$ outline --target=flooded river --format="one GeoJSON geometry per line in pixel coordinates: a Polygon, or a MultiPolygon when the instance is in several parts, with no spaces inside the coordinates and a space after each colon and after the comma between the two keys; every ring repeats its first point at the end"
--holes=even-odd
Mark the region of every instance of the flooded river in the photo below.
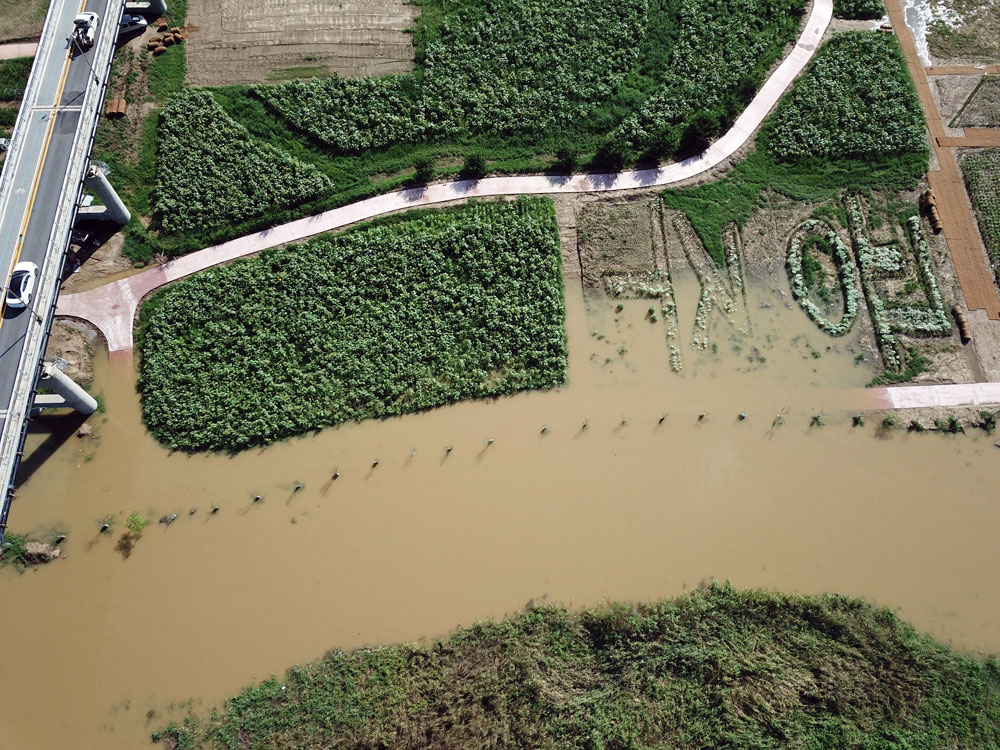
{"type": "MultiPolygon", "coordinates": [[[[96,380],[108,412],[95,418],[97,441],[69,436],[19,490],[11,515],[13,532],[67,530],[66,559],[21,575],[0,569],[5,613],[1,624],[0,711],[5,747],[126,749],[147,746],[149,732],[182,713],[187,699],[201,713],[239,689],[328,650],[441,635],[458,626],[516,611],[533,598],[583,607],[607,599],[648,600],[678,594],[711,577],[750,587],[858,595],[897,610],[915,626],[967,651],[1000,651],[1000,609],[997,482],[1000,453],[987,437],[879,433],[872,417],[864,429],[851,428],[852,392],[873,376],[846,341],[827,338],[767,289],[750,292],[754,339],[737,339],[723,322],[713,332],[716,351],[695,352],[685,341],[683,375],[671,373],[663,323],[645,320],[648,303],[628,300],[619,316],[607,299],[586,301],[573,284],[567,294],[570,382],[557,391],[458,405],[404,418],[350,425],[234,457],[170,455],[142,430],[132,362],[104,358],[96,380]],[[176,513],[175,523],[149,525],[127,560],[114,547],[132,509],[152,519],[176,513]],[[97,531],[106,516],[114,517],[112,534],[97,531]],[[809,424],[818,411],[824,426],[809,424]]],[[[676,297],[683,308],[697,301],[697,286],[681,284],[676,297]]],[[[47,435],[35,434],[27,451],[39,449],[47,435]]]]}

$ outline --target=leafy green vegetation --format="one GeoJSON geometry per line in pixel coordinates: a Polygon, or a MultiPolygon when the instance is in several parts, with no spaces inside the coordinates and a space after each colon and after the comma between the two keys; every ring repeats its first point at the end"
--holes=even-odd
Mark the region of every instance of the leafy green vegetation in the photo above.
{"type": "Polygon", "coordinates": [[[869,20],[880,19],[887,13],[882,0],[834,0],[834,16],[841,19],[862,20],[869,20]]]}
{"type": "Polygon", "coordinates": [[[0,101],[20,101],[27,83],[33,61],[33,57],[23,57],[4,60],[0,60],[0,101]]]}
{"type": "Polygon", "coordinates": [[[566,360],[559,243],[553,208],[550,201],[523,199],[513,203],[474,203],[457,209],[406,214],[334,237],[209,270],[154,295],[151,312],[142,312],[140,386],[146,425],[159,440],[179,450],[238,450],[346,421],[402,414],[455,401],[560,385],[565,378],[566,360]]]}
{"type": "Polygon", "coordinates": [[[1000,149],[983,149],[967,153],[962,160],[962,168],[983,238],[997,278],[1000,279],[1000,149]]]}
{"type": "Polygon", "coordinates": [[[928,370],[931,361],[919,352],[916,347],[912,346],[908,350],[908,356],[906,360],[905,369],[901,372],[887,370],[874,378],[868,383],[869,387],[890,385],[907,381],[928,370]]]}
{"type": "Polygon", "coordinates": [[[254,87],[253,91],[299,131],[342,153],[356,153],[393,144],[491,135],[503,138],[541,140],[547,153],[555,137],[587,142],[591,153],[609,133],[641,152],[670,129],[668,154],[675,149],[687,123],[701,110],[713,113],[713,131],[739,111],[798,27],[799,0],[724,1],[588,0],[569,5],[559,0],[499,0],[486,4],[476,0],[456,0],[448,3],[418,52],[419,70],[414,74],[355,79],[337,77],[254,87]]]}
{"type": "Polygon", "coordinates": [[[0,127],[9,127],[13,126],[16,120],[18,112],[18,109],[14,108],[0,107],[0,127]]]}
{"type": "Polygon", "coordinates": [[[803,596],[738,590],[716,584],[686,596],[647,605],[614,604],[576,614],[554,606],[531,606],[519,617],[499,622],[485,622],[429,644],[332,651],[321,662],[292,668],[282,680],[272,679],[242,691],[209,719],[171,726],[153,736],[185,748],[460,748],[821,748],[991,748],[1000,743],[1000,667],[996,660],[978,661],[918,634],[890,611],[840,596],[803,596]]]}
{"type": "MultiPolygon", "coordinates": [[[[356,79],[339,78],[214,89],[215,100],[250,134],[319,169],[335,187],[314,201],[261,217],[178,234],[158,225],[155,215],[150,237],[136,227],[125,247],[130,257],[143,259],[158,251],[172,256],[241,234],[404,186],[414,180],[414,165],[422,167],[417,181],[460,174],[467,159],[481,154],[492,172],[538,172],[584,164],[597,169],[617,169],[636,160],[671,156],[721,132],[744,106],[800,27],[803,0],[614,0],[584,0],[571,6],[557,0],[499,0],[495,2],[423,0],[415,34],[417,70],[412,74],[356,79]]],[[[213,199],[216,186],[207,185],[204,195],[213,199]]],[[[181,116],[174,128],[186,127],[181,116]]]]}
{"type": "Polygon", "coordinates": [[[765,123],[758,138],[758,149],[722,180],[689,189],[669,190],[662,195],[665,207],[684,210],[700,238],[720,267],[724,265],[723,231],[730,223],[742,224],[765,201],[764,192],[771,190],[796,200],[820,202],[847,190],[895,192],[911,188],[927,169],[928,153],[921,134],[915,139],[914,121],[922,128],[922,114],[894,38],[874,32],[847,32],[835,36],[818,51],[816,59],[765,123]],[[862,148],[871,141],[838,134],[856,131],[864,134],[894,133],[898,136],[870,152],[862,148]],[[859,68],[852,50],[892,79],[885,88],[884,81],[859,68]],[[814,148],[795,139],[808,130],[817,141],[814,148]],[[884,120],[902,113],[906,126],[884,120]],[[883,99],[879,106],[869,106],[864,103],[875,96],[883,99]],[[836,119],[845,117],[850,127],[838,128],[836,119]]]}
{"type": "Polygon", "coordinates": [[[160,131],[160,161],[154,205],[165,230],[180,233],[217,226],[226,222],[236,222],[302,203],[330,187],[330,181],[313,166],[299,161],[270,145],[258,142],[226,114],[208,92],[186,90],[171,98],[163,111],[160,131]]]}
{"type": "Polygon", "coordinates": [[[3,545],[0,549],[0,564],[5,565],[10,565],[23,572],[30,564],[27,555],[27,544],[30,540],[27,536],[18,534],[6,533],[3,538],[3,545]]]}
{"type": "Polygon", "coordinates": [[[778,106],[767,139],[768,150],[779,159],[786,161],[809,159],[868,159],[903,153],[916,153],[926,150],[922,112],[895,36],[869,31],[855,31],[835,35],[818,52],[808,71],[778,106]]]}

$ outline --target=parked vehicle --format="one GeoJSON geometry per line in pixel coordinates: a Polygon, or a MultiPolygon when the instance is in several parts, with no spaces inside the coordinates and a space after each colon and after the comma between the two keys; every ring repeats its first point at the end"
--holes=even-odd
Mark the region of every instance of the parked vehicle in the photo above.
{"type": "Polygon", "coordinates": [[[87,12],[77,15],[74,19],[74,27],[71,39],[77,49],[83,51],[92,47],[96,39],[97,28],[99,23],[99,18],[98,14],[91,12],[87,12]]]}
{"type": "Polygon", "coordinates": [[[24,261],[17,263],[12,272],[6,293],[6,307],[18,309],[27,307],[30,303],[35,289],[38,271],[37,265],[28,261],[24,261]]]}
{"type": "Polygon", "coordinates": [[[143,16],[124,14],[119,27],[119,36],[127,35],[131,36],[143,33],[146,29],[148,24],[147,20],[143,16]]]}

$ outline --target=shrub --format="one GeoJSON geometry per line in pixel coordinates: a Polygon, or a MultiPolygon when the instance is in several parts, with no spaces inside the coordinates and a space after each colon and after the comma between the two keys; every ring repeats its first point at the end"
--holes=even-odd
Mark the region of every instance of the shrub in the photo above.
{"type": "Polygon", "coordinates": [[[347,233],[206,271],[167,288],[153,298],[153,312],[142,314],[140,379],[144,419],[152,434],[167,445],[184,450],[237,450],[346,421],[402,414],[465,399],[495,396],[524,389],[553,387],[564,381],[566,362],[560,250],[552,203],[544,199],[476,203],[457,209],[404,215],[347,233]]]}
{"type": "Polygon", "coordinates": [[[421,156],[416,159],[414,163],[415,171],[414,181],[419,184],[426,184],[430,182],[434,179],[436,173],[433,160],[425,156],[421,156]]]}
{"type": "Polygon", "coordinates": [[[465,178],[478,179],[484,177],[487,172],[487,164],[485,156],[479,152],[474,152],[466,157],[460,175],[465,178]]]}
{"type": "Polygon", "coordinates": [[[834,0],[834,14],[836,18],[856,20],[872,20],[882,18],[886,12],[883,0],[834,0]]]}
{"type": "Polygon", "coordinates": [[[871,31],[856,31],[837,34],[821,48],[805,74],[780,103],[764,138],[769,151],[781,160],[792,161],[805,159],[880,158],[887,154],[926,152],[925,127],[921,108],[895,37],[871,31]]]}
{"type": "Polygon", "coordinates": [[[159,135],[159,164],[155,197],[155,210],[165,232],[179,233],[202,229],[266,214],[271,210],[294,206],[331,188],[330,180],[313,166],[297,161],[286,153],[252,138],[247,131],[230,118],[207,91],[186,90],[171,98],[163,110],[159,135]]]}

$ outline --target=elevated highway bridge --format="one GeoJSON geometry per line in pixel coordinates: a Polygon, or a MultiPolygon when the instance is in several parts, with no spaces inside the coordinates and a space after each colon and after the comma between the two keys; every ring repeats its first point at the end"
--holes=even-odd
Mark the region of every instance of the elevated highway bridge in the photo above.
{"type": "Polygon", "coordinates": [[[0,510],[0,542],[4,533],[14,489],[12,484],[21,458],[28,419],[34,407],[62,404],[87,412],[97,406],[93,399],[57,369],[42,362],[58,293],[65,258],[85,182],[102,199],[110,218],[127,223],[129,214],[102,174],[90,168],[90,153],[108,81],[125,0],[52,0],[49,8],[0,178],[0,275],[5,291],[14,265],[26,261],[37,265],[36,289],[28,307],[19,309],[5,305],[0,320],[0,481],[3,501],[0,510]],[[93,45],[83,49],[71,40],[75,16],[85,12],[97,13],[99,20],[93,45]],[[58,395],[38,396],[39,379],[58,395]]]}

